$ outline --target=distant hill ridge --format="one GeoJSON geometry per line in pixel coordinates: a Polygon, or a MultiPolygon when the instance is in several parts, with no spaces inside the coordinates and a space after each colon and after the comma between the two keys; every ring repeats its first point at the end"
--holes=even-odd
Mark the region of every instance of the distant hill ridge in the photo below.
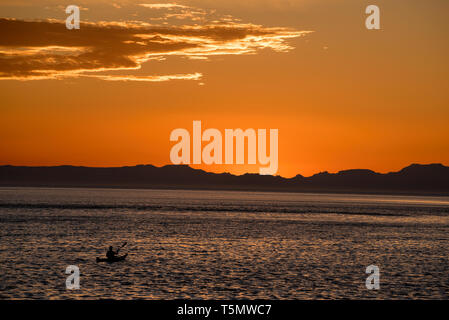
{"type": "Polygon", "coordinates": [[[81,187],[145,188],[213,189],[234,190],[310,192],[340,192],[434,194],[449,195],[449,167],[439,164],[413,164],[398,171],[384,174],[365,169],[358,169],[344,170],[337,173],[322,172],[309,177],[298,175],[292,178],[285,178],[278,176],[262,176],[258,174],[246,174],[238,176],[227,173],[212,173],[182,165],[169,165],[161,167],[156,167],[152,165],[143,165],[119,167],[86,167],[63,165],[65,166],[37,167],[13,166],[8,165],[0,166],[0,186],[81,187]]]}

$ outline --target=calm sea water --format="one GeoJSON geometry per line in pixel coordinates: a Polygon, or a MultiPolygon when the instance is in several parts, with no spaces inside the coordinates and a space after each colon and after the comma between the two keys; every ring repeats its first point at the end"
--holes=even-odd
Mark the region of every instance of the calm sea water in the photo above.
{"type": "Polygon", "coordinates": [[[205,191],[19,188],[0,188],[0,299],[84,299],[88,298],[143,299],[205,298],[210,299],[271,298],[275,299],[392,298],[449,298],[449,197],[423,197],[354,195],[205,191]],[[104,256],[107,245],[119,246],[125,241],[129,242],[121,251],[129,253],[127,260],[116,264],[95,263],[95,257],[104,256]],[[380,289],[370,291],[365,288],[366,268],[369,264],[380,267],[380,289]],[[81,272],[79,290],[67,290],[65,269],[69,265],[77,265],[81,272]]]}

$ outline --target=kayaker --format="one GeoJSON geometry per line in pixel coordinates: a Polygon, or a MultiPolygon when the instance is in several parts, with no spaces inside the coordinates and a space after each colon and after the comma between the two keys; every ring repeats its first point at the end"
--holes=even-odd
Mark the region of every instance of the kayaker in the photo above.
{"type": "Polygon", "coordinates": [[[114,251],[112,246],[110,246],[108,252],[107,250],[106,256],[109,260],[113,260],[118,254],[118,251],[120,250],[114,251]]]}

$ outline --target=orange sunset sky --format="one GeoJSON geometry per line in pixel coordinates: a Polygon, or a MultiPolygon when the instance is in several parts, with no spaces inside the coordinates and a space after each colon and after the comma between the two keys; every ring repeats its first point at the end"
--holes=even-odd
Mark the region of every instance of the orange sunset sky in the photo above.
{"type": "MultiPolygon", "coordinates": [[[[328,0],[192,0],[167,1],[131,0],[75,0],[65,1],[3,0],[0,4],[0,165],[51,165],[118,166],[142,164],[170,165],[170,132],[177,128],[185,128],[192,132],[192,120],[201,120],[204,128],[279,129],[279,174],[288,178],[299,173],[306,176],[325,170],[331,172],[353,168],[367,168],[380,172],[396,171],[412,163],[442,163],[449,166],[449,19],[449,0],[346,1],[328,0]],[[81,30],[66,30],[65,6],[75,4],[81,7],[81,30]],[[365,7],[371,4],[380,6],[381,30],[366,30],[365,25],[365,7]]],[[[258,172],[259,166],[232,165],[194,166],[213,172],[229,171],[233,173],[258,172]]]]}

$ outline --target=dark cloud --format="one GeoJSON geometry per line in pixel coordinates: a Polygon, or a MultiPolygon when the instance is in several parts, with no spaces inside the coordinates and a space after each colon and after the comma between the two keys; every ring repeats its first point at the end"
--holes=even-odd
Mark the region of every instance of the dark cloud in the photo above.
{"type": "MultiPolygon", "coordinates": [[[[305,32],[281,28],[270,28],[249,24],[225,23],[200,26],[154,26],[140,22],[115,22],[81,23],[80,30],[68,30],[63,21],[27,21],[11,19],[0,19],[0,79],[13,79],[26,80],[68,77],[91,76],[107,80],[120,80],[120,77],[113,77],[93,75],[93,72],[141,68],[141,64],[152,59],[160,59],[169,55],[184,56],[188,58],[207,58],[213,55],[244,54],[253,53],[262,48],[269,48],[279,51],[286,51],[292,48],[286,43],[287,39],[302,36],[305,32]]],[[[146,81],[159,81],[156,76],[141,77],[125,76],[123,80],[146,81]]],[[[161,76],[160,81],[183,78],[181,73],[171,76],[161,76]]],[[[198,79],[202,76],[196,73],[185,75],[187,79],[198,79]]]]}

